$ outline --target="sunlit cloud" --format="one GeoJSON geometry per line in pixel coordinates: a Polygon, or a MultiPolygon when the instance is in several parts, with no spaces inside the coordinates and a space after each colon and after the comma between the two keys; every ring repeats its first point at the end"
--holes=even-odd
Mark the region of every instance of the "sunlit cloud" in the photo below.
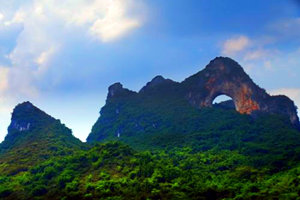
{"type": "Polygon", "coordinates": [[[4,18],[4,16],[1,12],[0,15],[0,23],[4,18]]]}
{"type": "Polygon", "coordinates": [[[239,37],[234,37],[229,39],[224,42],[222,50],[222,54],[227,55],[229,56],[234,55],[246,49],[250,44],[251,43],[249,38],[246,36],[237,36],[239,37]]]}
{"type": "Polygon", "coordinates": [[[12,28],[18,25],[22,27],[15,42],[16,44],[12,51],[7,56],[11,63],[11,68],[6,74],[10,89],[15,94],[21,94],[27,96],[34,96],[38,95],[37,82],[45,76],[51,64],[51,61],[60,51],[72,30],[81,31],[83,37],[89,37],[97,40],[100,42],[110,42],[123,37],[143,24],[142,16],[137,10],[141,10],[140,4],[131,0],[80,0],[76,1],[70,0],[63,1],[53,0],[30,0],[32,1],[20,2],[14,7],[1,8],[7,12],[7,17],[0,13],[0,30],[12,28]]]}
{"type": "Polygon", "coordinates": [[[126,7],[122,1],[114,1],[116,2],[111,1],[107,8],[107,12],[105,16],[106,17],[100,18],[95,21],[90,29],[91,34],[94,35],[104,42],[107,42],[117,38],[125,34],[130,30],[140,26],[140,21],[137,19],[133,19],[126,17],[126,7]]]}

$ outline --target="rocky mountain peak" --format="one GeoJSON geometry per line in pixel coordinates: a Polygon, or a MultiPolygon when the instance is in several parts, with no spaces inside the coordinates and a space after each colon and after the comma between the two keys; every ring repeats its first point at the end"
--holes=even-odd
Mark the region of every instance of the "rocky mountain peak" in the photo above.
{"type": "Polygon", "coordinates": [[[152,85],[157,85],[165,81],[166,80],[163,76],[159,75],[155,77],[148,83],[152,85]]]}
{"type": "MultiPolygon", "coordinates": [[[[244,114],[252,115],[254,117],[261,113],[277,114],[286,116],[290,118],[291,123],[298,127],[299,125],[299,120],[294,102],[287,97],[270,96],[265,90],[256,85],[253,81],[243,69],[241,65],[232,59],[227,57],[216,57],[202,70],[186,79],[180,83],[165,78],[159,75],[155,77],[142,88],[139,93],[135,93],[137,98],[144,99],[146,94],[147,98],[158,98],[157,102],[162,101],[169,97],[170,102],[183,98],[192,106],[200,109],[206,107],[212,107],[214,99],[221,95],[226,95],[232,98],[232,101],[237,112],[244,114]]],[[[124,96],[134,93],[124,88],[120,83],[116,83],[109,87],[108,98],[124,96]]]]}
{"type": "Polygon", "coordinates": [[[211,60],[209,64],[206,67],[207,69],[212,68],[214,68],[218,70],[232,70],[242,69],[242,68],[237,62],[232,59],[228,57],[216,57],[215,59],[211,60]]]}
{"type": "Polygon", "coordinates": [[[72,131],[58,120],[52,117],[32,104],[33,103],[27,101],[17,105],[13,111],[10,124],[8,128],[8,132],[4,140],[0,145],[0,157],[11,162],[17,162],[16,166],[18,167],[11,169],[13,173],[17,173],[22,170],[24,164],[30,166],[43,160],[50,156],[60,156],[61,154],[60,148],[71,152],[84,146],[80,141],[72,135],[72,131]]]}
{"type": "Polygon", "coordinates": [[[107,100],[114,98],[125,97],[129,95],[135,94],[136,93],[125,88],[122,87],[124,86],[120,83],[118,82],[113,84],[108,88],[108,93],[107,100]]]}
{"type": "Polygon", "coordinates": [[[14,109],[12,115],[11,119],[11,123],[8,128],[8,132],[16,132],[14,131],[20,132],[27,131],[34,128],[36,125],[42,121],[46,122],[47,121],[54,121],[55,119],[38,108],[34,106],[31,102],[27,101],[17,105],[14,109]]]}
{"type": "Polygon", "coordinates": [[[20,146],[24,146],[31,145],[31,142],[35,144],[34,148],[42,149],[54,145],[55,141],[63,140],[68,141],[66,145],[81,145],[81,142],[72,135],[72,131],[59,121],[38,108],[30,102],[27,101],[19,104],[14,108],[11,119],[11,122],[8,128],[8,132],[6,136],[4,141],[0,145],[0,154],[14,148],[19,148],[20,146]]]}
{"type": "Polygon", "coordinates": [[[222,78],[231,79],[247,79],[251,82],[250,78],[245,72],[242,67],[237,62],[230,58],[226,57],[217,57],[211,61],[210,62],[205,68],[205,69],[196,74],[197,75],[203,78],[210,78],[217,77],[218,79],[222,78]]]}
{"type": "Polygon", "coordinates": [[[210,107],[220,108],[230,110],[234,109],[239,113],[245,115],[250,115],[254,119],[258,118],[263,115],[275,114],[284,118],[297,128],[299,127],[299,120],[294,102],[285,96],[271,96],[263,89],[256,85],[239,64],[235,61],[229,58],[223,57],[218,57],[213,60],[202,70],[186,79],[180,83],[165,78],[161,76],[156,76],[141,89],[139,93],[135,93],[123,88],[120,83],[116,83],[109,88],[108,100],[113,97],[122,97],[115,101],[109,101],[101,110],[101,114],[87,139],[88,142],[99,141],[109,138],[116,138],[130,137],[135,134],[139,134],[160,132],[160,130],[167,130],[173,133],[177,131],[186,132],[185,126],[178,125],[186,120],[186,122],[195,125],[195,132],[201,127],[199,119],[203,118],[203,123],[206,123],[203,117],[198,118],[201,114],[197,111],[210,107]],[[213,105],[214,100],[221,95],[228,95],[233,100],[213,105]],[[136,94],[128,97],[128,94],[136,94]]]}
{"type": "Polygon", "coordinates": [[[145,92],[153,89],[157,87],[160,88],[162,86],[167,86],[171,84],[176,83],[170,79],[165,79],[163,76],[159,75],[155,77],[143,87],[140,91],[140,93],[144,93],[145,92]]]}
{"type": "Polygon", "coordinates": [[[33,109],[35,107],[30,101],[26,101],[26,102],[21,103],[16,106],[16,108],[22,107],[28,109],[33,109]]]}
{"type": "Polygon", "coordinates": [[[281,97],[271,96],[263,89],[256,85],[248,75],[238,63],[230,58],[222,57],[217,57],[208,64],[205,69],[188,78],[183,82],[186,99],[194,106],[199,108],[206,107],[211,107],[214,99],[220,95],[226,95],[232,98],[236,109],[239,113],[252,115],[254,116],[258,113],[267,113],[278,114],[288,116],[294,125],[299,126],[299,120],[297,114],[297,110],[293,102],[287,97],[281,97]]]}
{"type": "Polygon", "coordinates": [[[123,86],[122,84],[118,82],[119,83],[115,83],[108,88],[108,97],[113,97],[117,95],[123,91],[124,89],[123,90],[123,86]]]}

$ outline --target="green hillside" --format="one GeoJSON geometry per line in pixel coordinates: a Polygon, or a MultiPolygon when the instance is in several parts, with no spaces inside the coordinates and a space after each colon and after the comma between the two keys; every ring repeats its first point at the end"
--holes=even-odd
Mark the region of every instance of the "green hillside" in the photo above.
{"type": "MultiPolygon", "coordinates": [[[[94,148],[64,157],[52,157],[26,171],[13,175],[0,175],[0,192],[1,198],[8,199],[297,199],[300,188],[299,183],[300,167],[295,163],[283,170],[277,171],[271,163],[260,167],[253,166],[249,160],[252,156],[245,156],[236,150],[206,151],[196,151],[191,147],[177,148],[167,151],[162,150],[152,152],[146,151],[138,152],[127,146],[120,143],[111,142],[106,144],[96,145],[94,148]]],[[[270,161],[276,161],[278,156],[269,156],[270,161]]]]}
{"type": "Polygon", "coordinates": [[[81,143],[71,135],[68,129],[63,126],[51,117],[40,116],[35,111],[30,119],[39,121],[43,126],[48,125],[45,129],[27,131],[28,136],[21,137],[17,134],[9,147],[7,138],[12,138],[10,133],[1,147],[6,147],[0,158],[0,198],[5,199],[277,199],[297,199],[300,188],[300,134],[284,117],[267,115],[254,119],[246,115],[241,115],[232,110],[220,108],[209,108],[199,111],[195,111],[195,120],[199,119],[203,131],[194,131],[193,122],[188,124],[186,133],[175,132],[172,134],[162,131],[140,137],[133,135],[121,142],[106,142],[102,144],[94,144],[94,147],[81,143]],[[130,146],[123,144],[127,142],[130,146]]]}
{"type": "Polygon", "coordinates": [[[57,120],[47,114],[31,104],[30,102],[25,102],[20,104],[14,109],[10,126],[8,128],[8,133],[4,141],[0,145],[0,174],[4,174],[13,175],[23,171],[27,171],[31,167],[52,157],[57,157],[69,155],[81,149],[87,148],[82,142],[73,136],[71,130],[57,120]]]}

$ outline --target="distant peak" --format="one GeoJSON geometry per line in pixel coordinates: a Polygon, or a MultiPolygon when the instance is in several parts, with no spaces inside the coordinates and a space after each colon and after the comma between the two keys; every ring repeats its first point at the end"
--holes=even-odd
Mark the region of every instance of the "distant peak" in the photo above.
{"type": "Polygon", "coordinates": [[[242,70],[243,72],[243,68],[234,60],[228,57],[216,57],[215,59],[211,60],[209,64],[206,67],[207,70],[216,70],[220,71],[227,72],[227,73],[232,71],[233,70],[242,70]]]}
{"type": "Polygon", "coordinates": [[[146,87],[153,87],[161,84],[167,81],[168,80],[163,77],[164,76],[159,75],[155,77],[151,80],[151,81],[147,83],[146,87]]]}
{"type": "Polygon", "coordinates": [[[233,61],[234,60],[229,57],[218,56],[216,57],[212,60],[212,62],[217,61],[231,60],[233,61]]]}
{"type": "Polygon", "coordinates": [[[158,83],[162,82],[166,80],[163,76],[159,75],[155,77],[151,80],[151,83],[158,83]]]}
{"type": "Polygon", "coordinates": [[[123,86],[120,82],[116,82],[118,83],[115,83],[110,86],[109,85],[108,91],[109,89],[108,95],[108,99],[111,98],[124,96],[129,95],[134,93],[136,93],[125,88],[123,88],[123,86]]]}
{"type": "MultiPolygon", "coordinates": [[[[122,90],[123,89],[123,85],[119,82],[115,83],[110,86],[109,87],[109,92],[113,92],[112,93],[117,90],[122,90]]],[[[113,93],[112,96],[114,95],[113,93]]]]}
{"type": "Polygon", "coordinates": [[[24,102],[19,104],[15,107],[22,107],[31,108],[35,106],[30,102],[30,101],[26,101],[24,102]]]}
{"type": "Polygon", "coordinates": [[[40,111],[39,109],[30,102],[28,101],[21,103],[16,106],[13,111],[13,114],[16,113],[14,114],[18,113],[23,112],[21,113],[33,111],[35,110],[38,111],[38,110],[40,111]]]}
{"type": "Polygon", "coordinates": [[[18,117],[18,118],[22,117],[23,118],[27,118],[29,114],[37,114],[49,117],[51,117],[43,111],[38,108],[31,103],[32,102],[27,101],[22,103],[21,103],[17,105],[14,109],[12,114],[12,118],[18,117]]]}
{"type": "Polygon", "coordinates": [[[210,61],[210,63],[221,62],[231,62],[236,63],[236,61],[229,57],[217,56],[219,57],[217,57],[210,61]]]}
{"type": "Polygon", "coordinates": [[[169,83],[173,83],[175,82],[170,79],[165,79],[163,76],[159,75],[157,76],[156,76],[141,89],[140,92],[144,92],[148,90],[148,89],[155,88],[157,86],[164,85],[162,84],[169,83]]]}
{"type": "Polygon", "coordinates": [[[11,119],[11,123],[8,128],[8,132],[16,131],[21,132],[29,130],[36,126],[36,125],[38,121],[40,122],[45,121],[43,122],[50,121],[54,121],[55,119],[38,108],[28,101],[21,103],[16,106],[13,111],[11,119]]]}

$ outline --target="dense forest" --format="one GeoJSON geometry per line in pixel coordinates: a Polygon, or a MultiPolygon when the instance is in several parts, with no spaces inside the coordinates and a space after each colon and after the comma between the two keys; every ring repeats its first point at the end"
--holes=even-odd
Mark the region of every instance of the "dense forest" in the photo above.
{"type": "Polygon", "coordinates": [[[129,142],[118,139],[90,144],[82,143],[73,137],[70,130],[60,123],[28,103],[15,108],[12,118],[19,123],[29,120],[33,124],[39,124],[32,129],[24,131],[26,137],[15,136],[13,132],[7,136],[5,142],[1,144],[0,171],[0,199],[297,199],[300,192],[300,134],[283,116],[271,115],[261,116],[254,120],[249,116],[240,114],[232,110],[221,108],[209,108],[201,110],[199,116],[205,119],[206,123],[205,131],[169,134],[165,131],[144,137],[144,143],[140,143],[140,139],[129,142]],[[223,123],[214,123],[214,119],[220,119],[223,123]],[[24,115],[19,113],[26,113],[26,120],[24,121],[24,115]]]}

